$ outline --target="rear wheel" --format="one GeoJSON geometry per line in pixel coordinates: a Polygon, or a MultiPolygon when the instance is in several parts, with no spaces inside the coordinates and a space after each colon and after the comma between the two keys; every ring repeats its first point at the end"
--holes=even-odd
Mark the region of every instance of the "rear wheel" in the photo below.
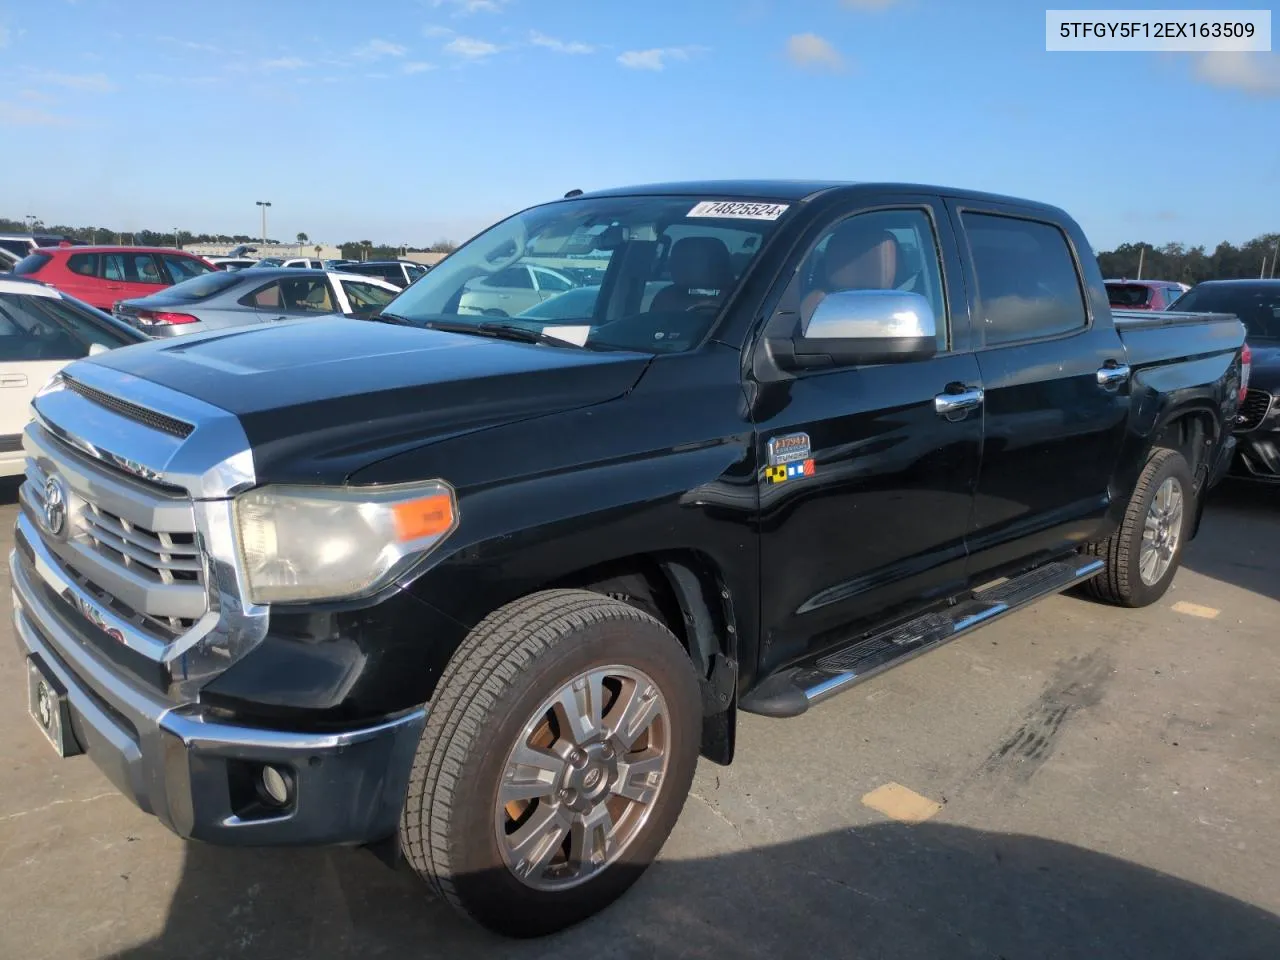
{"type": "Polygon", "coordinates": [[[556,590],[530,595],[491,614],[469,636],[440,681],[416,757],[402,821],[402,840],[409,864],[456,907],[498,933],[531,937],[559,930],[594,914],[626,891],[659,852],[683,808],[697,761],[701,719],[700,692],[691,662],[675,637],[659,621],[627,604],[588,591],[556,590]]]}
{"type": "Polygon", "coordinates": [[[1108,540],[1087,547],[1086,552],[1105,561],[1105,570],[1083,586],[1084,591],[1098,600],[1129,607],[1142,607],[1158,601],[1169,588],[1180,564],[1183,549],[1195,516],[1195,487],[1187,461],[1178,451],[1157,448],[1151,455],[1139,479],[1119,530],[1108,540]]]}

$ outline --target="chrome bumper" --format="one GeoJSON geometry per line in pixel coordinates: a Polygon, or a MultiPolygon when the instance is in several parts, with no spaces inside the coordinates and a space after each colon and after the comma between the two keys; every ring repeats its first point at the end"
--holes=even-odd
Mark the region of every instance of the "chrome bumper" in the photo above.
{"type": "Polygon", "coordinates": [[[25,655],[66,691],[73,739],[121,792],[183,837],[227,845],[353,844],[380,840],[395,832],[418,739],[425,721],[425,709],[419,709],[371,727],[337,732],[305,733],[243,726],[205,718],[197,705],[177,706],[130,678],[96,652],[78,624],[57,607],[22,548],[10,552],[14,623],[17,640],[25,655]],[[264,804],[255,784],[264,763],[288,770],[294,785],[291,801],[282,808],[264,804]]]}

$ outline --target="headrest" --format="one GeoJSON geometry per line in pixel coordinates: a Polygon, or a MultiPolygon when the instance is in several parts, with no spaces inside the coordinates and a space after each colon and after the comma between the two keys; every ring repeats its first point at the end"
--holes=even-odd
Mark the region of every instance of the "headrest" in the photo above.
{"type": "Polygon", "coordinates": [[[674,287],[686,290],[714,290],[723,292],[731,282],[733,274],[730,254],[724,242],[715,237],[686,237],[677,241],[672,248],[669,265],[674,287]]]}
{"type": "Polygon", "coordinates": [[[823,264],[829,290],[850,289],[891,289],[896,282],[898,267],[898,242],[891,232],[861,224],[856,218],[834,232],[828,243],[823,264]]]}

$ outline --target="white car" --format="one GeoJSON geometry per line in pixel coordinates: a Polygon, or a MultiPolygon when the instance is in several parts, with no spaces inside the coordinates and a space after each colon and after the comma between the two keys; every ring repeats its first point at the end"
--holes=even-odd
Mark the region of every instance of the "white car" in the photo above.
{"type": "Polygon", "coordinates": [[[489,276],[469,281],[461,297],[457,312],[461,314],[501,317],[512,317],[579,285],[566,275],[549,267],[537,266],[521,263],[501,270],[489,276]]]}
{"type": "Polygon", "coordinates": [[[0,275],[0,476],[15,476],[25,472],[22,436],[31,415],[31,403],[36,393],[67,363],[106,350],[143,341],[145,336],[84,303],[40,282],[0,275]]]}

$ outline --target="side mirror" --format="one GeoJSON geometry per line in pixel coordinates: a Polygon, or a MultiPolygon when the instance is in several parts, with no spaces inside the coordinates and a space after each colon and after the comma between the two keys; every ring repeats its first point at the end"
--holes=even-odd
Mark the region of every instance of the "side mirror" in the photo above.
{"type": "MultiPolygon", "coordinates": [[[[894,290],[867,289],[838,291],[827,295],[818,305],[800,331],[781,352],[774,350],[779,365],[802,368],[906,362],[927,359],[936,353],[936,319],[929,301],[920,294],[894,290]]],[[[773,340],[771,347],[784,346],[773,340]]]]}

